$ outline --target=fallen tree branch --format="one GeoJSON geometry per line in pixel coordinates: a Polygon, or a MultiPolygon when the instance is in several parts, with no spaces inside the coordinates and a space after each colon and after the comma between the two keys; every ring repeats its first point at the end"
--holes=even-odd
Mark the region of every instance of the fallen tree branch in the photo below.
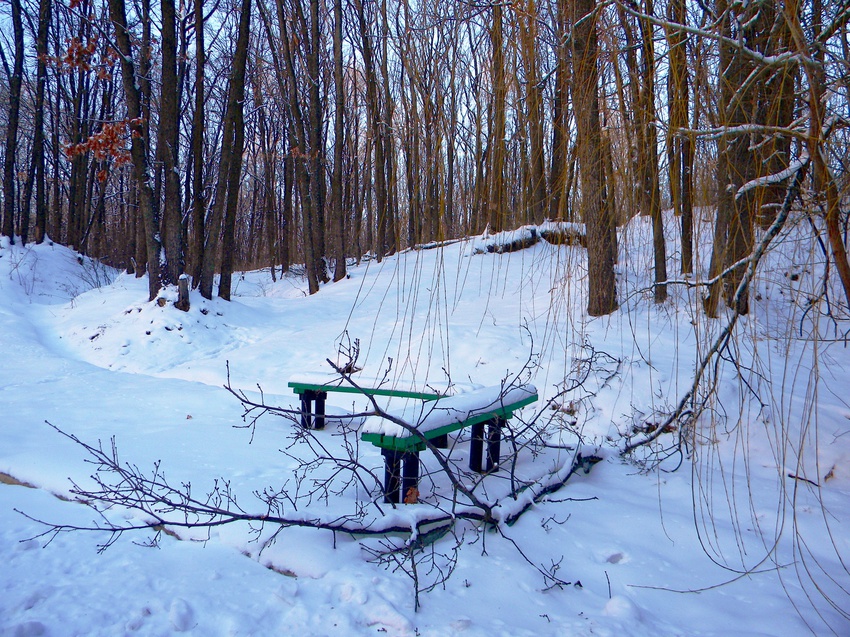
{"type": "Polygon", "coordinates": [[[126,532],[149,530],[160,531],[164,528],[199,528],[208,529],[238,522],[250,522],[279,525],[283,527],[305,527],[345,533],[354,536],[382,536],[399,533],[410,533],[413,538],[426,528],[429,535],[439,528],[452,526],[457,520],[486,521],[484,515],[474,510],[459,510],[451,514],[417,515],[411,524],[400,524],[397,519],[385,516],[369,519],[356,515],[325,519],[312,515],[288,515],[276,513],[282,503],[278,492],[265,498],[255,493],[267,507],[264,513],[250,513],[238,505],[227,481],[217,480],[209,493],[203,497],[193,496],[191,484],[184,483],[177,487],[171,485],[164,477],[157,462],[150,474],[143,473],[137,466],[120,462],[113,437],[107,451],[101,442],[94,446],[48,422],[46,423],[58,433],[85,449],[91,458],[86,461],[97,466],[92,478],[97,488],[85,488],[73,481],[70,492],[76,501],[88,506],[98,514],[101,522],[88,525],[56,524],[39,519],[16,509],[18,513],[49,528],[35,537],[54,536],[69,531],[93,531],[110,533],[110,539],[98,548],[102,552],[126,532]],[[105,512],[117,505],[141,515],[142,520],[115,522],[108,518],[105,512]]]}

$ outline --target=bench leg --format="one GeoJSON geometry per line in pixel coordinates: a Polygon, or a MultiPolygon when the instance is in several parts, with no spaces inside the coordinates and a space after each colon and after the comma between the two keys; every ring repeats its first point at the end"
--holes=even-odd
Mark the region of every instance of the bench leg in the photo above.
{"type": "Polygon", "coordinates": [[[503,423],[502,419],[495,418],[488,422],[487,433],[487,455],[484,469],[487,473],[498,470],[500,454],[501,430],[503,423]]]}
{"type": "Polygon", "coordinates": [[[315,392],[315,408],[314,427],[316,430],[320,430],[324,429],[326,422],[325,413],[325,404],[327,393],[325,392],[315,392]]]}
{"type": "Polygon", "coordinates": [[[313,395],[313,391],[306,391],[300,395],[301,407],[301,426],[305,429],[309,429],[311,424],[311,406],[313,395]]]}
{"type": "Polygon", "coordinates": [[[409,452],[403,454],[402,462],[403,466],[403,472],[401,488],[401,494],[402,500],[405,504],[414,503],[418,501],[419,494],[418,490],[419,468],[419,456],[418,452],[409,452]]]}
{"type": "Polygon", "coordinates": [[[401,469],[401,461],[403,454],[394,450],[382,449],[381,453],[384,457],[385,463],[384,490],[384,502],[396,504],[400,503],[401,469]]]}
{"type": "Polygon", "coordinates": [[[470,470],[480,473],[482,469],[484,434],[484,422],[472,425],[471,432],[471,438],[469,464],[470,470]]]}

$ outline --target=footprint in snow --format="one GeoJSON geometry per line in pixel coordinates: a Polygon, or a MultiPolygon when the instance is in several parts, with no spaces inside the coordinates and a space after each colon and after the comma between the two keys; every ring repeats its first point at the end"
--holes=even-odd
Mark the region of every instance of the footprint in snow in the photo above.
{"type": "Polygon", "coordinates": [[[606,557],[606,562],[613,564],[617,564],[628,561],[628,557],[624,553],[620,552],[616,552],[606,557]]]}
{"type": "Polygon", "coordinates": [[[340,602],[360,605],[364,605],[368,600],[368,592],[362,588],[350,582],[346,582],[339,587],[338,598],[340,602]]]}
{"type": "Polygon", "coordinates": [[[46,626],[42,623],[38,621],[28,621],[16,625],[12,630],[10,634],[14,637],[40,637],[48,634],[46,626]]]}
{"type": "Polygon", "coordinates": [[[28,611],[38,606],[54,593],[52,587],[47,587],[45,588],[38,589],[30,593],[21,601],[21,609],[28,611]]]}
{"type": "Polygon", "coordinates": [[[174,629],[179,632],[184,632],[189,630],[195,625],[194,612],[190,605],[183,599],[178,598],[173,601],[169,613],[169,619],[174,629]]]}

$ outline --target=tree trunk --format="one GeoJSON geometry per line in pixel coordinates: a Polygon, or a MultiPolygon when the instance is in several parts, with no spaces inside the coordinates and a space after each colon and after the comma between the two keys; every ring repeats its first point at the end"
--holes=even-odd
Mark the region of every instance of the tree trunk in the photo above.
{"type": "Polygon", "coordinates": [[[325,149],[323,141],[323,103],[321,95],[322,79],[320,75],[319,52],[322,43],[320,29],[319,0],[309,0],[310,20],[308,36],[309,46],[307,56],[307,67],[309,87],[308,96],[308,161],[312,220],[311,233],[314,250],[313,261],[317,277],[323,284],[329,280],[325,259],[325,206],[326,196],[325,163],[325,149]]]}
{"type": "MultiPolygon", "coordinates": [[[[260,154],[262,162],[262,193],[260,210],[267,249],[267,257],[273,282],[277,280],[276,268],[278,261],[278,249],[279,243],[278,228],[277,185],[275,154],[274,149],[277,143],[277,136],[270,129],[268,119],[268,107],[266,100],[262,73],[253,81],[254,91],[254,104],[257,115],[258,134],[260,143],[260,154]]],[[[257,70],[263,69],[263,61],[258,53],[254,59],[257,70]]]]}
{"type": "Polygon", "coordinates": [[[381,5],[382,42],[381,67],[383,82],[383,106],[381,124],[381,133],[383,145],[383,168],[386,186],[386,197],[383,221],[384,255],[394,254],[398,249],[398,221],[396,212],[398,208],[397,193],[397,169],[394,137],[392,132],[394,119],[395,104],[390,84],[388,43],[391,37],[388,22],[386,0],[382,0],[381,5]]]}
{"type": "Polygon", "coordinates": [[[846,302],[850,307],[850,263],[841,230],[839,220],[841,199],[835,177],[826,158],[826,150],[823,143],[824,135],[824,98],[825,90],[824,48],[821,38],[823,30],[822,23],[822,5],[820,0],[814,0],[812,6],[813,40],[815,44],[810,49],[799,22],[799,10],[797,2],[789,2],[786,8],[786,19],[790,21],[790,27],[798,52],[809,56],[815,63],[804,65],[809,85],[809,134],[807,138],[807,149],[812,158],[814,190],[825,197],[825,217],[828,239],[833,258],[845,296],[846,302]]]}
{"type": "Polygon", "coordinates": [[[528,116],[528,133],[530,150],[529,181],[529,198],[530,222],[538,224],[543,222],[546,214],[546,192],[544,142],[544,121],[542,105],[543,101],[542,85],[538,76],[537,65],[538,46],[537,39],[537,24],[538,18],[535,0],[527,0],[526,14],[519,14],[523,23],[520,33],[523,62],[526,69],[525,85],[526,89],[526,105],[528,116]]]}
{"type": "Polygon", "coordinates": [[[61,241],[62,233],[62,199],[60,195],[61,183],[59,127],[61,115],[59,94],[62,86],[62,76],[56,78],[56,88],[51,111],[51,145],[52,183],[50,202],[49,230],[51,238],[57,241],[61,241]]]}
{"type": "Polygon", "coordinates": [[[663,303],[667,298],[667,286],[666,247],[660,197],[659,171],[657,151],[657,137],[655,99],[655,65],[653,15],[654,10],[652,0],[644,0],[644,16],[640,20],[640,30],[642,38],[641,55],[642,59],[640,101],[639,110],[641,120],[639,126],[645,129],[645,144],[639,148],[640,163],[642,170],[642,191],[643,203],[642,208],[652,217],[653,233],[654,276],[654,299],[656,303],[663,303]]]}
{"type": "Polygon", "coordinates": [[[9,104],[6,135],[3,181],[3,191],[4,199],[2,233],[8,237],[13,244],[15,237],[14,218],[15,220],[16,160],[20,111],[21,86],[22,82],[24,58],[24,37],[22,17],[22,9],[20,0],[11,0],[11,8],[14,44],[14,53],[13,68],[10,75],[7,70],[9,89],[9,104]]]}
{"type": "Polygon", "coordinates": [[[446,190],[445,194],[446,206],[445,218],[446,238],[457,236],[458,231],[455,207],[455,169],[456,141],[458,125],[458,110],[457,99],[458,93],[456,77],[457,57],[457,32],[453,32],[451,40],[452,56],[453,60],[451,64],[449,86],[450,95],[449,118],[448,129],[446,133],[447,145],[446,190]]]}
{"type": "Polygon", "coordinates": [[[142,125],[142,98],[136,76],[130,36],[128,32],[124,0],[109,0],[110,18],[115,28],[115,41],[120,57],[122,78],[131,134],[131,157],[138,191],[140,215],[143,221],[146,246],[147,268],[149,279],[149,300],[153,300],[161,287],[160,272],[161,246],[154,214],[153,199],[147,155],[148,138],[142,125]]]}
{"type": "Polygon", "coordinates": [[[780,101],[775,94],[765,94],[777,70],[760,62],[758,56],[773,55],[783,30],[779,29],[770,6],[727,4],[725,0],[718,0],[716,4],[717,15],[722,16],[721,33],[727,40],[720,43],[720,124],[731,128],[718,141],[718,208],[710,275],[714,280],[704,304],[708,316],[716,316],[721,293],[729,307],[742,315],[749,311],[748,293],[737,294],[747,266],[743,261],[752,251],[754,244],[754,224],[771,197],[765,186],[755,181],[770,175],[776,164],[764,156],[765,148],[774,148],[776,134],[742,132],[737,128],[749,124],[760,126],[768,123],[767,101],[780,101]],[[738,41],[758,55],[747,54],[739,47],[728,43],[738,41]]]}
{"type": "Polygon", "coordinates": [[[498,232],[504,229],[507,212],[507,197],[504,170],[506,154],[506,93],[507,93],[503,44],[503,6],[497,3],[492,6],[492,22],[490,36],[492,51],[492,73],[493,99],[492,104],[493,128],[490,135],[490,184],[488,200],[488,221],[492,232],[498,232]]]}
{"type": "Polygon", "coordinates": [[[225,300],[231,300],[231,281],[234,259],[236,210],[238,206],[244,137],[244,116],[245,76],[249,39],[251,0],[242,0],[236,45],[229,84],[216,195],[211,216],[210,233],[205,246],[200,291],[205,298],[211,299],[215,272],[215,255],[221,233],[221,247],[220,281],[218,295],[225,300]]]}
{"type": "Polygon", "coordinates": [[[343,206],[343,170],[345,129],[344,124],[345,93],[344,88],[342,43],[343,21],[342,0],[333,0],[333,54],[334,100],[335,115],[334,120],[334,149],[333,170],[331,186],[332,214],[334,229],[334,259],[335,263],[333,281],[340,281],[346,277],[345,247],[345,216],[343,206]]]}
{"type": "Polygon", "coordinates": [[[595,3],[591,0],[577,0],[572,4],[573,46],[573,76],[572,91],[576,121],[578,150],[577,155],[581,177],[581,205],[582,219],[586,225],[588,262],[588,315],[599,316],[611,313],[617,308],[615,275],[614,268],[616,249],[616,229],[608,206],[604,173],[602,139],[599,115],[597,57],[596,14],[595,3]]]}
{"type": "MultiPolygon", "coordinates": [[[[684,29],[670,27],[666,32],[669,50],[668,97],[669,130],[667,138],[667,150],[669,170],[670,196],[675,215],[681,219],[681,273],[686,274],[693,273],[693,212],[690,163],[691,159],[690,136],[682,131],[688,127],[689,95],[689,81],[687,65],[686,34],[684,29]]],[[[669,6],[669,18],[671,23],[685,26],[687,17],[685,0],[672,0],[669,6]]]]}
{"type": "MultiPolygon", "coordinates": [[[[287,156],[288,170],[286,174],[293,182],[286,182],[285,213],[287,227],[296,228],[295,207],[289,205],[294,201],[290,188],[297,188],[302,210],[301,220],[305,266],[310,294],[318,292],[320,279],[327,280],[322,257],[317,241],[319,236],[312,227],[317,223],[318,215],[316,209],[323,197],[323,191],[311,171],[318,170],[322,173],[319,177],[324,181],[323,160],[311,161],[311,144],[315,142],[314,133],[307,129],[311,124],[304,116],[299,99],[299,88],[296,67],[297,52],[292,47],[303,40],[309,41],[311,34],[299,2],[297,6],[297,25],[300,29],[300,34],[293,31],[292,21],[286,14],[283,1],[277,0],[276,5],[279,35],[273,33],[270,21],[262,2],[259,6],[264,29],[271,48],[270,52],[281,97],[285,96],[288,109],[290,151],[287,156]]],[[[316,153],[324,152],[317,148],[316,153]]]]}
{"type": "Polygon", "coordinates": [[[638,53],[642,47],[635,33],[637,19],[628,13],[625,5],[617,3],[618,16],[623,33],[624,43],[624,58],[627,76],[624,82],[617,66],[617,87],[619,95],[620,113],[622,119],[628,152],[625,173],[625,180],[628,185],[624,194],[624,207],[630,211],[630,215],[638,212],[642,215],[649,216],[650,212],[644,194],[644,150],[647,144],[646,137],[647,132],[642,111],[642,73],[638,63],[638,53]]]}
{"type": "MultiPolygon", "coordinates": [[[[568,103],[570,68],[570,47],[562,44],[556,48],[556,67],[553,103],[552,142],[552,154],[550,172],[551,195],[549,206],[549,217],[554,220],[564,220],[567,216],[566,206],[569,198],[565,196],[568,172],[567,160],[569,140],[568,103]]],[[[567,35],[567,24],[570,9],[566,0],[558,0],[555,21],[556,32],[559,42],[565,42],[567,35]]]]}
{"type": "Polygon", "coordinates": [[[164,204],[161,219],[161,235],[165,252],[165,262],[163,270],[163,284],[176,284],[185,267],[183,238],[180,176],[178,170],[179,148],[179,110],[180,96],[178,92],[177,65],[176,14],[174,0],[161,0],[162,24],[161,48],[162,52],[162,76],[158,138],[158,154],[163,163],[165,188],[164,204]]]}
{"type": "Polygon", "coordinates": [[[34,122],[33,145],[33,161],[35,168],[36,209],[35,232],[35,241],[39,244],[43,242],[46,234],[47,222],[47,210],[44,123],[44,104],[47,73],[46,61],[48,52],[48,32],[51,20],[52,0],[40,0],[37,38],[36,42],[37,64],[36,96],[34,122]]]}
{"type": "MultiPolygon", "coordinates": [[[[367,115],[372,136],[371,140],[374,150],[374,160],[369,166],[374,176],[375,186],[374,186],[377,227],[377,236],[373,245],[369,245],[375,250],[378,261],[382,260],[387,251],[387,236],[388,202],[384,136],[385,127],[382,122],[383,111],[380,106],[378,91],[378,82],[375,67],[375,54],[371,41],[363,1],[355,0],[354,4],[356,9],[361,40],[366,88],[366,101],[367,115]]],[[[367,232],[371,233],[371,222],[367,232]]]]}
{"type": "Polygon", "coordinates": [[[194,22],[196,59],[195,64],[195,81],[194,85],[195,99],[192,127],[191,149],[192,155],[192,187],[193,199],[192,208],[193,230],[190,241],[190,258],[192,282],[193,286],[199,285],[203,266],[205,230],[206,200],[204,189],[204,142],[205,120],[204,110],[205,98],[205,84],[204,77],[206,62],[203,9],[204,0],[195,0],[194,22]]]}

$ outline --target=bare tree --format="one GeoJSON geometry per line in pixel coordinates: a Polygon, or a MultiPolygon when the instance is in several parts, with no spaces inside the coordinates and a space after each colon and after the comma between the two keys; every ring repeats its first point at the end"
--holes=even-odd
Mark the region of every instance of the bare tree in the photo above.
{"type": "Polygon", "coordinates": [[[670,197],[675,214],[680,218],[681,230],[681,271],[686,274],[694,272],[693,228],[692,169],[693,154],[691,137],[688,132],[689,92],[689,74],[687,66],[687,38],[684,29],[675,25],[687,26],[686,2],[682,0],[671,0],[668,6],[669,25],[665,28],[669,53],[669,69],[667,79],[668,101],[668,132],[666,141],[669,172],[670,197]]]}
{"type": "Polygon", "coordinates": [[[204,251],[206,201],[204,179],[205,85],[206,58],[204,8],[205,4],[203,0],[195,0],[194,7],[195,55],[194,106],[191,137],[192,179],[192,233],[189,243],[189,262],[191,266],[190,273],[193,279],[193,285],[198,285],[200,281],[204,251]]]}
{"type": "Polygon", "coordinates": [[[829,164],[824,146],[825,113],[824,102],[826,91],[825,47],[828,39],[850,20],[850,13],[846,8],[831,20],[825,21],[821,0],[814,0],[812,4],[811,37],[812,45],[808,44],[800,23],[800,8],[796,0],[786,4],[786,17],[796,50],[812,60],[814,64],[803,64],[809,87],[809,134],[806,140],[809,153],[813,159],[813,179],[815,192],[824,193],[826,229],[833,259],[844,291],[846,302],[850,307],[850,264],[839,221],[841,203],[838,186],[829,164]]]}
{"type": "Polygon", "coordinates": [[[247,64],[251,6],[251,0],[243,0],[240,10],[237,39],[233,63],[228,85],[227,104],[224,120],[222,142],[215,197],[210,215],[209,230],[205,245],[199,290],[205,298],[212,298],[214,279],[217,263],[220,271],[219,297],[230,300],[234,250],[234,233],[242,166],[242,152],[244,145],[244,115],[245,75],[247,64]]]}
{"type": "Polygon", "coordinates": [[[521,25],[519,30],[521,51],[525,73],[525,98],[528,117],[528,132],[530,151],[528,174],[529,222],[542,223],[546,213],[547,189],[545,170],[543,86],[538,70],[538,58],[540,50],[537,25],[539,18],[535,0],[528,0],[525,10],[519,14],[521,25]]]}
{"type": "Polygon", "coordinates": [[[177,67],[176,10],[174,0],[161,0],[162,36],[161,46],[162,52],[160,106],[157,145],[157,154],[163,166],[165,186],[164,199],[161,220],[161,236],[167,258],[163,278],[164,284],[175,284],[183,273],[185,265],[182,218],[181,188],[179,166],[180,124],[180,101],[179,84],[177,80],[177,67]]]}
{"type": "Polygon", "coordinates": [[[150,174],[148,160],[148,140],[142,108],[142,96],[137,80],[130,34],[127,27],[127,20],[124,0],[109,0],[109,14],[115,30],[115,39],[119,54],[124,92],[129,120],[129,127],[131,134],[131,155],[136,183],[138,190],[140,215],[143,220],[149,282],[149,297],[152,301],[157,295],[161,287],[160,270],[162,251],[154,210],[154,198],[150,180],[150,174]]]}
{"type": "Polygon", "coordinates": [[[571,22],[573,29],[572,50],[573,72],[571,88],[576,119],[578,158],[581,174],[581,203],[582,219],[586,225],[588,241],[588,312],[592,317],[612,313],[617,306],[614,266],[616,254],[616,230],[607,199],[603,155],[603,145],[599,115],[596,26],[599,8],[592,2],[581,0],[572,5],[571,22]]]}
{"type": "Polygon", "coordinates": [[[345,145],[345,124],[344,120],[345,102],[345,90],[343,68],[343,21],[342,0],[333,0],[333,66],[334,88],[334,141],[333,170],[331,186],[332,212],[333,223],[335,227],[334,238],[334,257],[335,263],[333,281],[340,281],[346,277],[345,240],[346,231],[343,190],[343,165],[345,145]]]}
{"type": "Polygon", "coordinates": [[[490,38],[492,61],[491,81],[493,89],[491,105],[492,129],[488,139],[489,170],[488,215],[487,217],[491,230],[497,232],[505,229],[508,215],[508,207],[505,179],[505,166],[507,151],[505,139],[506,134],[507,80],[505,67],[503,33],[503,6],[497,3],[492,6],[492,22],[490,28],[490,38]]]}
{"type": "MultiPolygon", "coordinates": [[[[11,0],[11,6],[14,48],[13,67],[9,67],[4,53],[2,60],[8,81],[9,91],[9,100],[8,117],[6,129],[5,152],[3,168],[3,211],[2,234],[6,236],[13,242],[15,237],[16,187],[16,160],[18,144],[18,133],[20,114],[21,86],[22,82],[24,61],[24,37],[21,0],[11,0]]],[[[0,53],[4,52],[1,46],[0,53]]]]}
{"type": "Polygon", "coordinates": [[[21,240],[26,243],[26,233],[29,223],[29,201],[31,192],[35,187],[35,223],[34,230],[36,243],[42,243],[46,234],[47,217],[46,167],[45,158],[46,148],[44,115],[47,78],[48,38],[52,11],[52,0],[40,0],[35,37],[36,45],[36,83],[33,122],[33,130],[30,175],[25,186],[28,194],[24,198],[26,202],[21,211],[23,235],[21,240]]]}

